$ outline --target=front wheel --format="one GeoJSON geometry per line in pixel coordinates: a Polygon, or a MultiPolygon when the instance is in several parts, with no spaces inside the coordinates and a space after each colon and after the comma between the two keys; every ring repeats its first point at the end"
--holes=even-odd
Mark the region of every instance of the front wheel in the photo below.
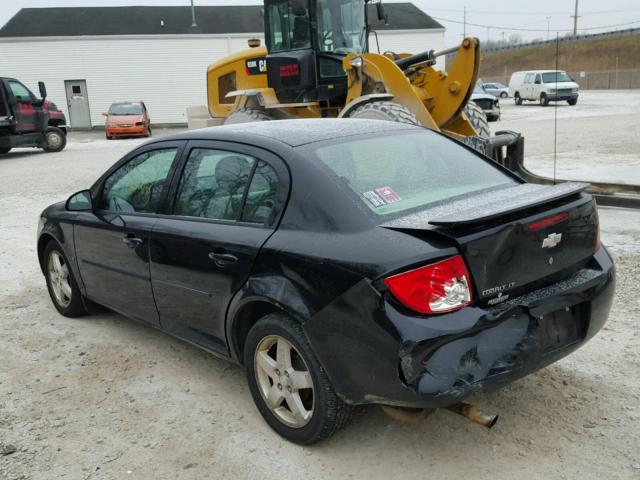
{"type": "Polygon", "coordinates": [[[5,154],[10,152],[12,148],[10,147],[0,147],[0,154],[5,154]]]}
{"type": "Polygon", "coordinates": [[[514,96],[514,101],[516,105],[522,105],[523,101],[519,93],[516,92],[514,96]]]}
{"type": "Polygon", "coordinates": [[[42,147],[45,151],[50,152],[58,152],[64,149],[66,145],[66,136],[64,132],[60,129],[56,127],[46,127],[44,134],[44,144],[42,147]]]}
{"type": "Polygon", "coordinates": [[[541,93],[540,97],[539,102],[541,106],[548,106],[549,102],[549,100],[546,94],[545,93],[541,93]]]}
{"type": "Polygon", "coordinates": [[[348,114],[348,118],[365,119],[384,120],[415,125],[420,125],[420,123],[412,112],[402,105],[395,102],[383,101],[374,101],[376,102],[367,103],[356,108],[348,114]]]}
{"type": "Polygon", "coordinates": [[[233,124],[248,123],[252,122],[269,121],[274,119],[264,111],[259,109],[246,108],[242,108],[235,111],[230,114],[224,121],[224,125],[233,124]]]}
{"type": "Polygon", "coordinates": [[[574,106],[576,105],[578,101],[577,98],[576,99],[572,99],[568,100],[567,101],[570,106],[574,106]]]}
{"type": "Polygon", "coordinates": [[[250,331],[246,340],[244,350],[244,362],[248,383],[253,399],[266,422],[279,434],[292,442],[308,445],[330,437],[347,422],[352,409],[340,400],[321,365],[316,357],[300,324],[282,314],[276,313],[264,317],[256,323],[250,331]]]}
{"type": "Polygon", "coordinates": [[[152,132],[150,124],[147,128],[146,137],[152,137],[152,132]]]}
{"type": "Polygon", "coordinates": [[[70,267],[66,256],[58,244],[52,240],[47,245],[44,252],[44,266],[47,288],[52,301],[58,312],[67,317],[76,317],[81,316],[87,313],[82,299],[82,295],[79,289],[70,267]]]}

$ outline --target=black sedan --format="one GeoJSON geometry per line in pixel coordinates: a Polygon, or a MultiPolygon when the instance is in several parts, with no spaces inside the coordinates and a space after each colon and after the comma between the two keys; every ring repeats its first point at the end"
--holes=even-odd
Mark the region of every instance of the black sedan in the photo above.
{"type": "Polygon", "coordinates": [[[92,301],[151,325],[245,366],[250,390],[260,412],[273,429],[294,442],[308,444],[330,436],[347,421],[352,405],[376,403],[399,408],[434,408],[455,405],[476,390],[501,386],[550,364],[584,344],[605,324],[613,297],[615,275],[612,260],[600,242],[596,205],[582,184],[530,185],[476,152],[444,136],[416,126],[371,120],[325,120],[277,121],[197,130],[148,142],[121,159],[91,187],[45,209],[39,223],[37,252],[53,304],[63,316],[83,316],[92,301]]]}

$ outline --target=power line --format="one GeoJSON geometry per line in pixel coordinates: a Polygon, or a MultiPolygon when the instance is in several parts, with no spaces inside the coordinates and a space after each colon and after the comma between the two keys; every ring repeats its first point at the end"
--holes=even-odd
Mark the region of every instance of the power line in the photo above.
{"type": "MultiPolygon", "coordinates": [[[[467,10],[467,13],[486,15],[505,15],[528,16],[545,16],[549,15],[556,16],[562,16],[570,14],[570,11],[556,12],[521,12],[497,11],[467,10]]],[[[640,8],[636,7],[630,8],[587,11],[581,11],[581,15],[616,13],[628,13],[640,11],[640,8]]],[[[462,13],[464,10],[456,9],[448,9],[428,7],[427,11],[437,11],[457,13],[462,13]]]]}
{"type": "MultiPolygon", "coordinates": [[[[459,24],[466,24],[466,26],[471,26],[503,30],[512,31],[541,32],[546,32],[546,29],[538,29],[526,28],[510,27],[482,24],[471,23],[467,21],[465,22],[434,16],[430,16],[436,20],[459,24]]],[[[581,28],[580,31],[587,31],[621,27],[628,26],[640,23],[640,20],[619,24],[599,26],[595,27],[581,28]]],[[[555,31],[562,32],[572,32],[574,29],[554,29],[555,31]]]]}

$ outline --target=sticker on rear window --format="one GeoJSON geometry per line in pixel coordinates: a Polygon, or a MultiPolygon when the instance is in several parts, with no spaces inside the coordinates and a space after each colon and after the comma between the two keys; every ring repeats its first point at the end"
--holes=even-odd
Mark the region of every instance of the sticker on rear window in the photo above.
{"type": "Polygon", "coordinates": [[[372,190],[373,191],[368,191],[363,193],[362,195],[368,200],[370,204],[377,208],[382,206],[386,204],[386,203],[383,198],[380,197],[376,192],[372,190]]]}
{"type": "Polygon", "coordinates": [[[375,191],[386,203],[393,203],[401,200],[401,198],[392,188],[388,186],[383,186],[385,187],[376,188],[375,191]]]}

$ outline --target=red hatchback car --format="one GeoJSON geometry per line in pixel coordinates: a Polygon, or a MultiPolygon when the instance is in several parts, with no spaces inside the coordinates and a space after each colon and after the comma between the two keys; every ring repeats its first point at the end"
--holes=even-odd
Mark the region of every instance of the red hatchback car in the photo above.
{"type": "Polygon", "coordinates": [[[149,114],[143,101],[124,101],[122,102],[115,102],[110,106],[109,111],[102,114],[106,117],[105,128],[106,138],[110,139],[117,137],[144,136],[148,137],[152,136],[149,114]]]}

